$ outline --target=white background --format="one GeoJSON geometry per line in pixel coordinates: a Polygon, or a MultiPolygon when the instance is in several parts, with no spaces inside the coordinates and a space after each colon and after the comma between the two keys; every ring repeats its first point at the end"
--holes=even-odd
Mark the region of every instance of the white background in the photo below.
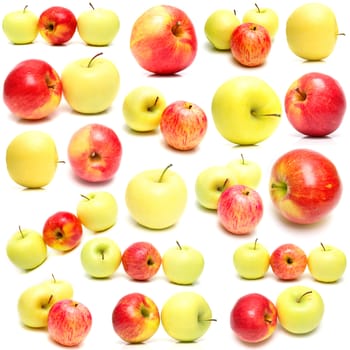
{"type": "MultiPolygon", "coordinates": [[[[27,58],[38,58],[46,60],[60,73],[67,63],[83,57],[91,57],[101,51],[114,62],[121,75],[120,89],[114,104],[106,113],[96,116],[85,116],[72,113],[64,99],[56,112],[49,119],[37,122],[21,122],[12,116],[4,104],[0,103],[0,188],[1,200],[0,241],[0,279],[1,283],[0,314],[1,343],[10,348],[49,349],[59,347],[49,340],[46,330],[33,331],[22,327],[17,312],[17,299],[21,292],[29,286],[50,278],[52,273],[59,279],[66,279],[73,284],[75,298],[90,307],[93,318],[93,328],[80,348],[128,349],[113,331],[111,317],[114,306],[123,295],[135,291],[145,293],[155,301],[160,309],[165,301],[175,292],[183,290],[194,290],[206,298],[217,321],[198,342],[191,344],[177,344],[160,328],[150,341],[136,348],[151,350],[185,349],[198,350],[211,349],[219,343],[221,349],[252,348],[236,340],[229,326],[229,314],[236,300],[246,293],[259,292],[274,301],[282,290],[294,284],[308,285],[317,289],[324,298],[325,312],[321,325],[316,331],[305,336],[289,335],[279,327],[268,341],[257,346],[271,349],[307,347],[319,345],[333,346],[335,338],[340,344],[347,342],[348,326],[346,319],[349,308],[349,270],[337,284],[314,283],[307,269],[300,280],[289,283],[278,281],[270,270],[264,279],[246,282],[237,277],[232,261],[233,252],[238,245],[256,238],[271,251],[281,243],[296,243],[307,252],[322,242],[339,246],[350,257],[347,228],[349,201],[348,177],[349,169],[346,153],[349,123],[347,114],[340,128],[328,138],[312,139],[304,137],[293,129],[284,115],[277,131],[267,140],[257,146],[238,147],[224,140],[216,130],[211,115],[211,100],[216,89],[227,79],[240,75],[254,75],[263,79],[274,88],[282,102],[288,86],[303,74],[310,71],[324,72],[339,80],[347,96],[350,89],[347,69],[350,57],[349,36],[340,36],[333,54],[323,62],[304,63],[289,50],[285,36],[286,17],[303,1],[260,1],[259,5],[273,8],[279,15],[280,27],[265,65],[258,68],[243,68],[234,62],[229,52],[217,52],[211,48],[204,34],[204,23],[210,13],[219,8],[235,9],[239,17],[255,3],[251,1],[167,1],[185,10],[194,23],[198,38],[198,53],[192,65],[174,77],[154,77],[138,66],[129,49],[129,40],[132,24],[141,13],[159,1],[95,1],[93,5],[113,8],[120,17],[121,28],[112,45],[103,49],[85,46],[77,34],[65,46],[51,47],[39,36],[33,45],[17,46],[9,44],[5,36],[0,33],[0,85],[14,65],[27,58]],[[41,230],[47,217],[59,210],[74,211],[81,194],[98,189],[109,190],[116,196],[119,208],[117,224],[107,232],[98,235],[114,238],[122,250],[135,241],[144,240],[151,242],[163,253],[178,240],[201,250],[205,258],[205,268],[200,280],[193,286],[183,287],[169,284],[161,270],[154,279],[146,283],[133,282],[128,279],[121,266],[112,278],[107,280],[91,280],[84,272],[79,259],[81,245],[69,254],[58,254],[50,249],[47,261],[35,270],[25,273],[15,268],[7,258],[5,248],[8,238],[21,226],[41,230]],[[24,130],[37,129],[49,132],[57,143],[60,160],[67,161],[67,144],[72,134],[79,127],[93,121],[113,127],[122,142],[123,154],[120,168],[112,182],[99,185],[83,183],[74,178],[68,163],[59,165],[54,179],[44,190],[24,191],[9,178],[6,168],[5,155],[7,145],[14,136],[24,130]],[[326,220],[312,226],[296,226],[287,223],[276,214],[268,194],[268,180],[272,164],[284,151],[302,147],[318,150],[331,159],[337,167],[343,181],[344,191],[339,205],[326,220]],[[219,224],[215,213],[203,210],[197,204],[194,191],[195,179],[200,171],[210,165],[224,164],[241,155],[260,163],[263,170],[263,177],[258,189],[264,200],[264,215],[257,229],[251,235],[240,237],[227,234],[219,224]],[[209,124],[208,132],[198,148],[190,152],[176,152],[165,145],[159,131],[142,135],[130,132],[124,123],[121,107],[124,98],[131,88],[146,84],[160,88],[169,103],[179,99],[188,100],[201,106],[207,113],[209,124]],[[125,187],[133,175],[147,169],[164,167],[173,162],[173,169],[182,175],[188,187],[189,196],[186,210],[177,225],[170,229],[155,232],[138,226],[130,218],[124,200],[125,187]]],[[[27,4],[38,15],[49,6],[58,4],[70,8],[77,16],[88,7],[88,1],[7,1],[2,4],[1,14],[22,8],[27,4]]],[[[340,31],[349,35],[346,2],[326,1],[336,13],[340,31]]],[[[94,237],[93,233],[84,230],[83,242],[94,237]]]]}

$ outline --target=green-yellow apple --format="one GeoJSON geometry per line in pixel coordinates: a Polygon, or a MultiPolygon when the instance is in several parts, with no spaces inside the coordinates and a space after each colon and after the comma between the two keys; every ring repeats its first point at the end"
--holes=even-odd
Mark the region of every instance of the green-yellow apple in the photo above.
{"type": "Polygon", "coordinates": [[[212,116],[216,127],[220,134],[230,142],[242,145],[251,145],[256,144],[270,137],[276,129],[280,123],[282,111],[282,106],[279,97],[273,89],[263,80],[254,76],[237,76],[226,81],[217,88],[212,100],[212,116]]]}
{"type": "Polygon", "coordinates": [[[324,303],[322,297],[315,289],[302,285],[295,285],[285,289],[278,295],[276,303],[279,323],[287,331],[294,334],[307,334],[314,330],[319,326],[324,314],[324,303]]]}
{"type": "Polygon", "coordinates": [[[192,342],[202,337],[208,330],[213,320],[211,308],[203,296],[193,291],[180,291],[169,297],[163,305],[161,312],[161,322],[166,333],[175,340],[182,342],[192,342]]]}
{"type": "Polygon", "coordinates": [[[252,242],[245,243],[237,247],[234,252],[233,257],[233,263],[236,270],[239,276],[245,279],[251,280],[263,278],[268,270],[270,265],[270,254],[267,248],[256,240],[252,242]]]}
{"type": "Polygon", "coordinates": [[[177,245],[166,250],[162,257],[162,265],[163,271],[169,281],[176,284],[183,285],[188,285],[192,284],[196,282],[200,276],[204,268],[204,257],[200,251],[190,246],[186,245],[181,245],[176,241],[177,245]]]}
{"type": "Polygon", "coordinates": [[[25,9],[13,11],[7,14],[3,18],[2,23],[2,27],[3,31],[10,42],[14,44],[29,44],[33,42],[36,38],[38,34],[38,16],[33,12],[29,10],[27,5],[23,8],[25,9]]]}
{"type": "Polygon", "coordinates": [[[96,46],[106,46],[110,45],[118,33],[120,28],[120,21],[118,16],[113,10],[105,8],[96,8],[89,2],[91,9],[82,12],[77,18],[77,29],[78,33],[81,38],[87,45],[96,46]]]}
{"type": "Polygon", "coordinates": [[[170,165],[165,168],[151,169],[143,171],[135,175],[128,183],[125,193],[125,201],[130,214],[136,222],[145,227],[152,229],[164,229],[172,226],[178,222],[184,211],[187,203],[187,185],[180,174],[171,170],[170,165]]]}
{"type": "Polygon", "coordinates": [[[24,290],[19,297],[17,307],[20,319],[24,326],[35,328],[43,328],[47,326],[48,314],[51,307],[59,300],[70,298],[73,296],[73,287],[70,282],[63,280],[58,280],[54,279],[44,281],[33,285],[24,290]]]}
{"type": "Polygon", "coordinates": [[[221,8],[223,9],[218,9],[212,12],[207,18],[204,25],[204,32],[208,40],[213,47],[218,50],[230,50],[231,46],[231,38],[233,30],[241,23],[234,10],[221,8]]]}
{"type": "Polygon", "coordinates": [[[126,124],[131,130],[139,132],[145,132],[152,131],[158,128],[162,114],[167,105],[164,94],[156,87],[145,85],[141,85],[128,92],[123,101],[122,110],[126,124]]]}
{"type": "Polygon", "coordinates": [[[94,278],[107,278],[113,275],[113,273],[117,270],[121,263],[121,251],[118,244],[112,239],[107,237],[96,237],[85,242],[82,248],[80,255],[81,262],[84,269],[86,273],[90,276],[94,278]]]}
{"type": "Polygon", "coordinates": [[[6,163],[9,176],[18,184],[27,188],[40,188],[49,184],[55,175],[58,162],[58,154],[55,142],[51,136],[44,131],[34,130],[29,130],[20,133],[11,140],[6,149],[6,163]]]}
{"type": "Polygon", "coordinates": [[[61,78],[63,90],[63,94],[67,102],[74,111],[84,114],[96,114],[104,112],[112,105],[119,90],[120,84],[120,77],[119,72],[114,63],[108,59],[100,57],[101,53],[89,58],[83,58],[75,60],[67,64],[62,71],[61,78]]]}
{"type": "Polygon", "coordinates": [[[250,160],[244,158],[243,154],[241,154],[241,158],[234,159],[227,164],[228,167],[231,168],[236,178],[237,183],[248,186],[252,188],[256,189],[260,183],[262,175],[262,171],[261,167],[256,161],[250,160]]]}
{"type": "Polygon", "coordinates": [[[288,16],[286,24],[286,37],[288,45],[293,53],[303,59],[312,61],[325,59],[327,57],[332,53],[335,47],[339,33],[338,30],[338,26],[336,17],[332,9],[327,5],[320,2],[309,2],[298,7],[288,16]]]}
{"type": "Polygon", "coordinates": [[[217,165],[213,165],[201,170],[196,179],[195,184],[195,193],[199,204],[205,208],[209,209],[216,210],[219,198],[224,190],[229,187],[233,185],[238,183],[237,178],[234,172],[227,166],[217,165]]]}
{"type": "Polygon", "coordinates": [[[338,281],[343,275],[346,269],[347,264],[347,260],[346,255],[343,250],[329,244],[325,245],[321,243],[320,246],[315,248],[311,250],[308,256],[308,268],[311,274],[316,281],[328,283],[332,283],[338,281]]]}
{"type": "Polygon", "coordinates": [[[110,228],[115,225],[117,219],[118,211],[118,207],[117,202],[115,197],[112,193],[107,191],[97,190],[89,193],[85,195],[81,195],[81,199],[77,205],[77,216],[82,224],[88,229],[94,232],[101,232],[106,230],[110,228]]]}

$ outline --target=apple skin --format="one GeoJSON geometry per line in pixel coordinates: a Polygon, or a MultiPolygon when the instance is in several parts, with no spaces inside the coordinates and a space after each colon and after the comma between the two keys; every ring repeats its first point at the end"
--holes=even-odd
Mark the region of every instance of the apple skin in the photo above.
{"type": "Polygon", "coordinates": [[[266,60],[272,45],[270,36],[266,28],[259,24],[247,22],[249,23],[242,23],[235,28],[231,37],[231,52],[234,59],[242,65],[248,67],[254,67],[261,66],[266,60]]]}
{"type": "Polygon", "coordinates": [[[231,234],[242,235],[252,233],[260,221],[263,215],[263,202],[261,196],[256,190],[244,185],[233,185],[222,192],[218,202],[217,213],[220,224],[231,234]]]}
{"type": "Polygon", "coordinates": [[[277,325],[277,308],[274,303],[265,296],[258,293],[249,293],[239,298],[234,305],[230,314],[230,324],[231,328],[238,338],[244,342],[251,343],[259,343],[264,341],[271,337],[276,329],[277,325]]]}
{"type": "Polygon", "coordinates": [[[48,63],[40,59],[28,59],[16,64],[8,74],[5,79],[3,87],[3,101],[11,112],[18,118],[28,120],[39,120],[47,117],[55,111],[61,102],[62,94],[62,84],[61,79],[56,70],[48,63]]]}
{"type": "Polygon", "coordinates": [[[303,249],[296,245],[291,243],[286,243],[279,246],[271,253],[270,260],[270,265],[273,272],[280,280],[289,281],[298,279],[302,275],[305,270],[307,266],[307,256],[303,249]]]}
{"type": "Polygon", "coordinates": [[[92,316],[90,310],[83,304],[72,299],[64,299],[53,304],[48,314],[48,323],[47,330],[50,338],[59,344],[68,347],[72,347],[81,344],[88,335],[92,326],[92,316]]]}
{"type": "Polygon", "coordinates": [[[269,188],[270,196],[275,207],[282,216],[289,221],[298,224],[310,224],[318,222],[328,215],[336,206],[341,198],[342,190],[342,183],[336,167],[329,159],[319,152],[310,149],[302,148],[297,148],[285,153],[278,158],[273,165],[271,171],[269,188]]]}
{"type": "Polygon", "coordinates": [[[206,114],[202,108],[196,104],[186,101],[176,101],[168,105],[163,111],[160,122],[160,129],[165,142],[171,147],[177,150],[186,151],[196,148],[202,141],[206,133],[208,126],[208,122],[206,114]]]}
{"type": "Polygon", "coordinates": [[[160,324],[160,316],[158,308],[154,301],[149,297],[141,293],[131,293],[123,296],[114,307],[112,314],[112,322],[113,328],[117,335],[127,343],[134,344],[143,343],[152,337],[158,329],[160,324]]]}
{"type": "Polygon", "coordinates": [[[140,241],[131,244],[123,251],[121,261],[124,269],[128,276],[132,279],[138,281],[145,281],[149,280],[156,275],[160,268],[162,263],[162,257],[160,253],[156,247],[152,244],[148,242],[140,241]]]}
{"type": "Polygon", "coordinates": [[[331,76],[320,72],[310,72],[301,76],[290,85],[286,93],[284,103],[286,115],[290,123],[296,130],[305,135],[313,137],[321,137],[326,136],[338,129],[342,122],[346,109],[346,98],[342,87],[338,81],[331,76]]]}
{"type": "Polygon", "coordinates": [[[70,40],[75,33],[77,25],[77,20],[73,12],[67,8],[60,6],[53,6],[48,8],[41,13],[39,17],[38,24],[38,29],[41,36],[47,43],[54,45],[60,45],[64,44],[70,40]]]}
{"type": "Polygon", "coordinates": [[[186,13],[180,9],[176,7],[168,5],[158,5],[148,9],[137,18],[133,25],[130,38],[130,48],[133,55],[141,67],[153,73],[160,75],[167,75],[174,74],[183,70],[192,64],[197,54],[197,38],[194,25],[186,13]]]}
{"type": "Polygon", "coordinates": [[[79,178],[88,182],[104,182],[112,179],[119,168],[122,155],[122,145],[115,131],[109,127],[98,123],[91,123],[81,127],[73,133],[69,142],[67,151],[70,164],[75,175],[79,178]]]}

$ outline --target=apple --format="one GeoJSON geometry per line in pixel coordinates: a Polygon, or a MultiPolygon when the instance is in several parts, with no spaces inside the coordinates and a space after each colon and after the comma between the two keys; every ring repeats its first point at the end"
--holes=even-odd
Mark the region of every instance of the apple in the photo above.
{"type": "Polygon", "coordinates": [[[204,268],[205,263],[203,254],[198,250],[191,246],[186,245],[182,245],[177,241],[175,246],[171,247],[167,250],[165,252],[162,257],[162,268],[165,275],[170,282],[181,285],[190,285],[195,283],[201,275],[204,268]]]}
{"type": "Polygon", "coordinates": [[[108,230],[116,224],[118,212],[118,207],[116,199],[114,195],[110,192],[101,190],[90,192],[84,195],[81,195],[82,199],[78,202],[76,210],[76,214],[81,223],[88,229],[94,232],[102,232],[108,230]]]}
{"type": "Polygon", "coordinates": [[[29,44],[33,42],[37,37],[38,33],[38,16],[32,11],[28,10],[28,4],[23,9],[14,11],[8,13],[3,17],[2,24],[2,28],[4,33],[9,41],[14,44],[29,44]]]}
{"type": "Polygon", "coordinates": [[[327,216],[336,206],[341,198],[342,190],[342,183],[336,167],[333,162],[321,153],[317,151],[305,148],[298,148],[289,151],[281,155],[274,163],[271,170],[269,189],[271,199],[275,207],[282,217],[293,223],[302,224],[310,224],[318,222],[327,216]]]}
{"type": "Polygon", "coordinates": [[[62,83],[60,77],[55,69],[48,63],[40,59],[26,59],[15,65],[5,78],[3,86],[3,100],[10,112],[20,119],[31,120],[40,120],[49,116],[57,109],[61,101],[62,95],[62,83]]]}
{"type": "Polygon", "coordinates": [[[70,212],[66,211],[58,211],[53,214],[47,218],[44,224],[42,232],[44,241],[48,246],[56,250],[64,252],[70,251],[79,245],[82,238],[83,232],[82,224],[81,223],[77,216],[70,212]]]}
{"type": "Polygon", "coordinates": [[[72,109],[77,112],[83,114],[96,114],[104,112],[113,104],[119,90],[120,84],[120,77],[119,72],[114,63],[110,60],[99,56],[103,53],[99,53],[91,58],[81,58],[73,61],[67,64],[62,71],[61,78],[64,98],[72,109]]]}
{"type": "Polygon", "coordinates": [[[299,285],[294,285],[285,289],[278,295],[276,303],[279,324],[287,331],[294,334],[306,334],[311,332],[319,326],[324,314],[324,303],[321,295],[314,289],[307,286],[299,285]]]}
{"type": "Polygon", "coordinates": [[[233,263],[235,268],[237,272],[240,277],[245,279],[252,280],[263,278],[268,270],[270,266],[270,254],[268,250],[265,246],[260,243],[256,240],[253,242],[244,243],[240,245],[234,250],[233,259],[233,263]]]}
{"type": "Polygon", "coordinates": [[[203,207],[207,209],[213,210],[217,210],[217,206],[219,198],[224,190],[238,183],[236,175],[228,166],[217,165],[213,165],[205,168],[200,171],[196,178],[195,185],[195,190],[196,198],[199,204],[203,207]]]}
{"type": "Polygon", "coordinates": [[[265,296],[259,293],[249,293],[239,298],[235,303],[230,314],[230,325],[232,330],[239,339],[247,343],[260,343],[270,338],[275,332],[277,325],[277,307],[272,301],[265,296]]]}
{"type": "Polygon", "coordinates": [[[242,65],[246,67],[255,67],[260,66],[265,63],[267,57],[271,49],[272,42],[268,30],[264,26],[254,23],[248,22],[246,23],[242,23],[235,28],[231,37],[231,52],[234,59],[242,65]]]}
{"type": "Polygon", "coordinates": [[[308,259],[308,268],[313,278],[317,281],[327,283],[333,283],[338,281],[343,275],[346,269],[347,264],[347,260],[346,255],[344,251],[332,245],[328,244],[322,244],[321,242],[320,246],[314,248],[309,252],[308,259]]]}
{"type": "Polygon", "coordinates": [[[128,183],[125,192],[125,199],[126,205],[132,218],[139,224],[150,229],[160,230],[168,228],[176,224],[184,212],[187,202],[187,185],[180,174],[170,169],[172,163],[164,169],[159,168],[146,170],[134,175],[128,183]]]}
{"type": "Polygon", "coordinates": [[[81,250],[80,255],[81,263],[86,273],[90,276],[94,278],[106,278],[111,277],[121,264],[121,251],[117,243],[113,239],[106,237],[95,237],[85,242],[81,250]]]}
{"type": "Polygon", "coordinates": [[[286,115],[290,123],[296,130],[305,135],[313,137],[321,137],[326,136],[338,129],[342,122],[346,109],[346,99],[344,90],[338,81],[331,76],[323,73],[315,72],[310,72],[301,76],[292,83],[286,91],[284,103],[286,115]]]}
{"type": "Polygon", "coordinates": [[[73,288],[70,282],[63,280],[56,280],[53,276],[53,279],[34,284],[24,290],[19,296],[17,304],[18,313],[22,324],[31,328],[43,328],[47,327],[49,309],[58,301],[64,299],[73,297],[73,288]]]}
{"type": "Polygon", "coordinates": [[[278,30],[279,24],[279,19],[277,13],[271,8],[266,8],[268,7],[260,8],[255,2],[255,8],[250,9],[246,11],[243,15],[242,22],[247,23],[255,23],[264,26],[267,30],[271,39],[275,39],[274,38],[278,30]]]}
{"type": "Polygon", "coordinates": [[[179,100],[169,104],[163,111],[160,121],[160,127],[161,133],[167,145],[177,150],[186,151],[196,148],[202,141],[206,133],[208,126],[208,120],[205,111],[199,106],[197,104],[186,101],[179,100]]]}
{"type": "Polygon", "coordinates": [[[230,142],[241,145],[251,145],[259,143],[272,135],[280,123],[282,111],[282,106],[279,97],[269,84],[260,78],[253,76],[237,76],[222,83],[216,90],[212,99],[212,115],[215,126],[221,135],[230,142]]]}
{"type": "Polygon", "coordinates": [[[143,343],[152,337],[158,329],[160,324],[160,316],[158,308],[155,302],[151,298],[144,294],[135,292],[127,294],[120,298],[113,310],[112,315],[112,322],[113,328],[117,335],[123,340],[128,343],[133,344],[143,343]]]}
{"type": "Polygon", "coordinates": [[[156,5],[146,10],[137,18],[132,27],[130,38],[130,45],[131,53],[142,68],[150,72],[161,75],[168,75],[178,73],[191,65],[195,58],[197,53],[197,38],[194,25],[188,15],[182,10],[174,6],[166,5],[156,5]]]}
{"type": "Polygon", "coordinates": [[[325,59],[332,53],[335,47],[339,33],[338,32],[338,26],[336,17],[332,9],[327,5],[320,2],[309,2],[299,6],[292,11],[287,18],[286,23],[286,37],[287,43],[291,51],[297,56],[305,60],[316,61],[325,59]]]}
{"type": "Polygon", "coordinates": [[[77,18],[77,30],[80,37],[87,45],[96,46],[106,46],[110,45],[118,33],[120,28],[120,21],[118,16],[113,10],[105,8],[95,8],[90,2],[89,4],[92,9],[83,11],[77,18]]]}
{"type": "Polygon", "coordinates": [[[241,22],[237,16],[236,11],[229,9],[221,8],[213,11],[207,18],[204,25],[204,32],[206,37],[209,42],[215,49],[220,50],[231,50],[231,38],[233,30],[238,26],[241,22]]]}
{"type": "Polygon", "coordinates": [[[41,13],[39,17],[38,24],[38,29],[41,36],[47,43],[54,45],[61,45],[66,43],[72,38],[75,33],[77,25],[77,20],[73,12],[69,9],[65,7],[59,6],[53,6],[48,8],[41,13]]]}
{"type": "Polygon", "coordinates": [[[74,132],[70,139],[67,151],[68,155],[68,159],[74,174],[79,178],[88,182],[96,183],[111,180],[119,168],[122,155],[122,145],[116,132],[111,128],[105,125],[98,123],[91,123],[83,126],[74,132]]]}
{"type": "Polygon", "coordinates": [[[216,321],[212,317],[212,311],[207,301],[203,296],[196,292],[187,290],[178,292],[170,296],[165,302],[161,310],[161,322],[164,329],[167,334],[174,339],[181,342],[193,342],[204,336],[210,327],[212,321],[216,321]]]}
{"type": "Polygon", "coordinates": [[[128,92],[123,101],[122,110],[123,116],[127,126],[132,130],[138,132],[147,132],[155,130],[159,127],[160,122],[163,111],[167,106],[164,94],[156,87],[145,85],[140,85],[128,92]]]}
{"type": "Polygon", "coordinates": [[[50,183],[54,177],[59,162],[58,157],[58,153],[55,141],[49,134],[43,131],[35,130],[27,130],[16,135],[7,146],[6,151],[6,165],[8,173],[12,180],[19,185],[28,188],[34,189],[44,187],[50,183]]]}
{"type": "Polygon", "coordinates": [[[270,260],[270,265],[273,272],[280,280],[295,280],[299,278],[304,272],[307,266],[307,256],[303,249],[296,245],[291,243],[286,243],[279,246],[271,253],[270,260]]]}
{"type": "Polygon", "coordinates": [[[263,215],[263,203],[262,198],[256,190],[244,185],[233,185],[223,191],[218,201],[217,212],[218,218],[220,223],[230,234],[241,235],[252,233],[259,223],[263,215]]]}
{"type": "Polygon", "coordinates": [[[149,242],[143,241],[138,241],[130,245],[123,251],[121,259],[122,264],[125,271],[130,278],[137,281],[145,281],[149,280],[156,275],[161,266],[162,262],[162,257],[158,249],[154,245],[149,242]]]}
{"type": "Polygon", "coordinates": [[[245,185],[250,187],[256,189],[260,183],[262,175],[262,170],[260,165],[256,162],[252,160],[247,159],[246,160],[242,153],[240,158],[236,158],[230,161],[227,165],[233,172],[236,178],[237,184],[245,185]]]}
{"type": "Polygon", "coordinates": [[[64,346],[69,347],[77,346],[82,343],[89,333],[92,325],[92,316],[90,311],[87,306],[80,302],[70,299],[66,299],[55,302],[50,309],[48,315],[48,321],[47,330],[50,338],[57,343],[64,346]]]}

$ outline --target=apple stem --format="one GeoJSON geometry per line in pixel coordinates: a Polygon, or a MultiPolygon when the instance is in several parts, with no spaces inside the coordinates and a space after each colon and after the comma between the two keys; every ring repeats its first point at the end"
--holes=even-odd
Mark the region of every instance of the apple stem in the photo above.
{"type": "Polygon", "coordinates": [[[235,9],[234,8],[233,12],[236,17],[237,13],[235,9]]]}
{"type": "Polygon", "coordinates": [[[80,194],[81,197],[87,200],[90,200],[90,198],[82,194],[80,194]]]}
{"type": "Polygon", "coordinates": [[[254,242],[254,250],[256,250],[256,249],[258,238],[256,238],[254,242]]]}
{"type": "Polygon", "coordinates": [[[322,242],[320,244],[324,251],[326,251],[326,249],[322,242]]]}
{"type": "Polygon", "coordinates": [[[42,308],[46,308],[49,304],[50,305],[51,302],[53,298],[53,294],[52,293],[49,297],[48,302],[47,300],[47,304],[42,308]]]}
{"type": "Polygon", "coordinates": [[[204,320],[202,321],[211,322],[217,322],[217,319],[211,318],[209,319],[204,320]]]}
{"type": "Polygon", "coordinates": [[[23,12],[27,12],[26,11],[28,7],[28,5],[25,5],[24,10],[23,8],[23,12]]]}
{"type": "Polygon", "coordinates": [[[54,283],[56,283],[56,279],[53,273],[51,275],[54,283]]]}
{"type": "Polygon", "coordinates": [[[252,115],[255,117],[281,117],[281,114],[277,113],[270,113],[262,114],[258,114],[254,111],[253,110],[252,115]]]}
{"type": "Polygon", "coordinates": [[[89,1],[89,5],[94,11],[95,9],[92,3],[90,2],[89,1]]]}
{"type": "Polygon", "coordinates": [[[303,297],[307,295],[312,293],[312,290],[310,290],[304,293],[297,299],[297,303],[300,303],[303,297]]]}
{"type": "Polygon", "coordinates": [[[341,32],[342,33],[337,33],[337,35],[343,36],[347,35],[345,33],[341,32]]]}
{"type": "Polygon", "coordinates": [[[226,178],[222,186],[219,186],[218,189],[217,187],[218,191],[223,192],[225,190],[226,186],[229,181],[229,180],[230,179],[226,178]]]}
{"type": "Polygon", "coordinates": [[[302,100],[302,101],[306,100],[306,93],[302,92],[299,88],[296,88],[295,90],[300,96],[300,100],[302,100]]]}
{"type": "Polygon", "coordinates": [[[287,189],[287,185],[282,183],[283,184],[273,184],[275,183],[271,184],[271,189],[282,189],[286,191],[287,189]]]}
{"type": "Polygon", "coordinates": [[[182,250],[182,247],[178,241],[176,241],[176,243],[180,250],[182,250]]]}
{"type": "Polygon", "coordinates": [[[180,29],[182,24],[181,21],[177,21],[173,27],[172,28],[172,33],[176,36],[178,36],[180,33],[179,29],[180,29]]]}
{"type": "Polygon", "coordinates": [[[159,100],[159,96],[158,95],[155,99],[155,100],[152,106],[150,107],[148,107],[148,111],[152,111],[156,105],[159,100]]]}
{"type": "Polygon", "coordinates": [[[158,180],[158,182],[162,182],[164,175],[168,169],[173,165],[171,164],[169,164],[162,172],[158,180]]]}
{"type": "Polygon", "coordinates": [[[101,52],[97,54],[91,58],[87,66],[89,68],[90,68],[93,61],[94,60],[99,56],[103,54],[103,52],[101,52]]]}
{"type": "Polygon", "coordinates": [[[24,237],[24,235],[22,231],[21,226],[19,226],[19,231],[22,237],[23,239],[24,237]]]}
{"type": "Polygon", "coordinates": [[[243,155],[241,152],[241,158],[243,166],[245,164],[245,160],[243,155]]]}
{"type": "Polygon", "coordinates": [[[259,6],[258,7],[257,3],[254,4],[257,9],[259,13],[261,12],[259,6]]]}

